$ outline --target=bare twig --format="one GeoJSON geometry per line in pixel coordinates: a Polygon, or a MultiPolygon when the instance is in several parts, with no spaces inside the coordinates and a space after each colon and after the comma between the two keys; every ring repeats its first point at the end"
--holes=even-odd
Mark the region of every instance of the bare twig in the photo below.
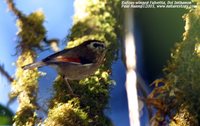
{"type": "Polygon", "coordinates": [[[147,97],[150,92],[146,85],[145,81],[143,79],[140,74],[136,73],[137,75],[137,81],[138,85],[137,83],[137,88],[140,89],[143,97],[147,98],[147,97]]]}
{"type": "Polygon", "coordinates": [[[66,83],[67,87],[69,90],[70,94],[74,95],[72,94],[74,94],[72,89],[68,81],[67,77],[64,77],[64,79],[66,83]]]}
{"type": "Polygon", "coordinates": [[[9,10],[13,12],[17,17],[21,19],[23,16],[23,14],[16,8],[14,3],[13,0],[6,0],[6,1],[8,5],[9,10]]]}
{"type": "MultiPolygon", "coordinates": [[[[141,90],[142,96],[143,97],[138,96],[140,102],[140,100],[141,100],[143,104],[143,108],[144,106],[144,103],[146,105],[148,112],[148,117],[150,120],[153,116],[152,108],[149,106],[148,106],[147,102],[147,98],[150,92],[146,85],[145,81],[143,79],[140,75],[140,74],[137,73],[137,90],[138,88],[140,92],[141,90]]],[[[143,109],[139,103],[140,112],[142,109],[143,109]]]]}
{"type": "Polygon", "coordinates": [[[59,40],[57,39],[51,39],[47,40],[47,38],[44,38],[43,41],[49,45],[50,45],[51,49],[55,52],[61,51],[60,50],[60,48],[58,46],[59,40]]]}
{"type": "Polygon", "coordinates": [[[3,65],[0,65],[0,73],[6,77],[6,78],[9,82],[13,82],[14,79],[12,78],[4,68],[3,65]]]}

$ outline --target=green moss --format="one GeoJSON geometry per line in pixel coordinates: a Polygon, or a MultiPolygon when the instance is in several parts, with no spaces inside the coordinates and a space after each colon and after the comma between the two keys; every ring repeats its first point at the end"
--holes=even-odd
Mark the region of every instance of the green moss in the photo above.
{"type": "Polygon", "coordinates": [[[43,27],[44,17],[43,13],[40,11],[36,11],[27,16],[24,16],[18,19],[16,23],[19,29],[18,33],[17,34],[19,37],[20,38],[19,41],[18,49],[22,51],[26,51],[28,49],[33,49],[37,48],[38,49],[42,49],[41,45],[40,47],[40,42],[44,39],[46,32],[45,28],[43,27]]]}
{"type": "Polygon", "coordinates": [[[63,126],[67,125],[68,126],[84,126],[88,125],[89,120],[88,119],[87,113],[84,112],[80,107],[79,100],[76,98],[74,98],[70,100],[69,99],[68,103],[62,104],[64,103],[60,103],[55,106],[53,107],[55,108],[50,109],[48,114],[48,118],[45,122],[45,125],[48,126],[56,126],[58,125],[63,126]]]}

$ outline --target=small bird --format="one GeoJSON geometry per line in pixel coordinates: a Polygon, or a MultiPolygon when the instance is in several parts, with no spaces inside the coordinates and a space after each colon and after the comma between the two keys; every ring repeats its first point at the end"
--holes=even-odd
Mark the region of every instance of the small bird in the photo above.
{"type": "Polygon", "coordinates": [[[102,41],[96,40],[88,40],[75,47],[67,49],[65,49],[49,56],[38,62],[33,63],[26,65],[22,67],[24,70],[28,69],[32,69],[37,67],[48,66],[52,66],[57,69],[58,73],[59,73],[64,77],[71,94],[72,93],[73,95],[73,92],[67,80],[80,80],[87,77],[92,74],[97,70],[104,60],[105,55],[106,51],[106,45],[102,41]]]}

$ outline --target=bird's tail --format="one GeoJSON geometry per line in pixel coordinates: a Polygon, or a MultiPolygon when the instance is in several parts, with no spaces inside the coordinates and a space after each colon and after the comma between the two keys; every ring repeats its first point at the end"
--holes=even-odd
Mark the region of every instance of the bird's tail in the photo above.
{"type": "Polygon", "coordinates": [[[26,70],[27,69],[32,69],[38,67],[40,67],[46,65],[46,63],[42,61],[33,63],[23,66],[22,65],[22,69],[26,70]]]}

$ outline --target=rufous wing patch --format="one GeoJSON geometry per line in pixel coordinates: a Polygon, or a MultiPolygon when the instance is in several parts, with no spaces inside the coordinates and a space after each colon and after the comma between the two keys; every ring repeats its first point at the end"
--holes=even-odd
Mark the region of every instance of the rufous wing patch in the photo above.
{"type": "Polygon", "coordinates": [[[61,62],[73,62],[80,63],[81,62],[79,58],[74,58],[70,57],[58,56],[60,57],[56,57],[56,61],[61,62]]]}

